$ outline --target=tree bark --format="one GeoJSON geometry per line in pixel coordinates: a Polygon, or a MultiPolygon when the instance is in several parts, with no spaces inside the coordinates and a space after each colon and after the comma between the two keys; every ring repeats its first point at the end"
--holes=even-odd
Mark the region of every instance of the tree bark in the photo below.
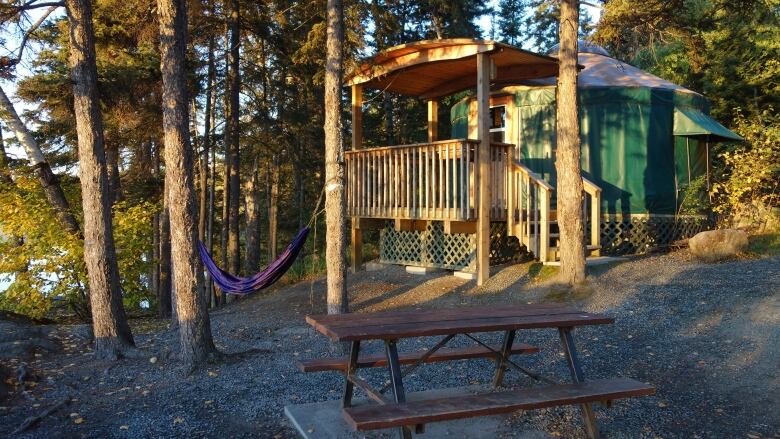
{"type": "Polygon", "coordinates": [[[280,175],[279,168],[280,165],[278,156],[274,154],[266,175],[268,179],[268,209],[267,213],[268,217],[268,257],[269,261],[275,260],[277,256],[278,239],[278,213],[279,181],[280,175]]]}
{"type": "Polygon", "coordinates": [[[171,253],[169,205],[167,194],[167,180],[163,191],[163,209],[160,215],[159,262],[159,275],[157,295],[158,301],[158,314],[160,318],[168,318],[172,317],[172,300],[171,277],[171,253]]]}
{"type": "Polygon", "coordinates": [[[260,199],[258,188],[259,161],[256,157],[253,163],[252,172],[246,182],[244,194],[245,198],[245,214],[246,222],[245,239],[246,245],[245,268],[245,273],[250,274],[256,271],[260,262],[260,251],[259,247],[260,233],[259,225],[260,199]]]}
{"type": "Polygon", "coordinates": [[[228,238],[228,270],[235,275],[240,271],[239,213],[240,197],[240,159],[239,140],[240,136],[239,125],[239,103],[240,83],[239,60],[240,37],[239,0],[227,0],[227,11],[229,35],[229,42],[227,76],[227,84],[228,104],[226,110],[226,126],[228,135],[226,139],[227,155],[230,162],[230,176],[228,238]]]}
{"type": "Polygon", "coordinates": [[[82,235],[78,221],[73,213],[56,176],[53,172],[42,151],[32,135],[21,120],[12,104],[2,88],[0,88],[0,119],[4,120],[10,129],[14,132],[15,136],[25,151],[30,165],[35,171],[37,177],[44,190],[47,199],[57,212],[59,220],[66,230],[81,239],[82,235]]]}
{"type": "Polygon", "coordinates": [[[206,232],[208,222],[207,218],[208,212],[208,201],[209,161],[209,157],[211,146],[211,125],[213,86],[216,78],[214,54],[215,46],[214,36],[210,36],[208,44],[207,81],[205,101],[204,118],[204,123],[203,146],[200,157],[200,196],[198,237],[201,242],[205,242],[206,232]]]}
{"type": "Polygon", "coordinates": [[[71,75],[73,83],[74,109],[78,141],[80,176],[84,217],[84,256],[88,276],[95,342],[95,353],[98,358],[117,358],[129,347],[134,346],[134,341],[125,315],[113,236],[109,188],[102,119],[97,91],[97,74],[91,4],[89,0],[66,0],[69,29],[71,75]]]}
{"type": "Polygon", "coordinates": [[[560,273],[562,280],[571,285],[581,282],[585,279],[585,263],[584,230],[582,215],[583,182],[581,177],[579,123],[577,101],[577,85],[578,19],[579,9],[578,0],[561,0],[560,25],[559,74],[557,84],[557,138],[556,167],[558,180],[557,195],[557,215],[560,232],[560,251],[561,269],[560,273]]]}
{"type": "Polygon", "coordinates": [[[202,268],[196,246],[197,235],[195,190],[192,172],[194,159],[188,129],[189,123],[185,58],[187,35],[187,9],[186,0],[157,0],[160,27],[161,70],[163,85],[162,98],[166,172],[172,238],[171,243],[174,287],[176,297],[175,306],[178,314],[180,341],[180,354],[183,362],[190,370],[206,361],[216,350],[213,343],[208,312],[208,299],[204,293],[202,268]]]}
{"type": "Polygon", "coordinates": [[[327,25],[325,81],[325,109],[324,132],[325,138],[326,240],[327,290],[327,309],[329,314],[348,313],[348,299],[346,285],[346,245],[344,175],[344,152],[341,121],[341,97],[343,66],[343,43],[344,39],[343,20],[343,6],[341,0],[327,0],[327,25]]]}

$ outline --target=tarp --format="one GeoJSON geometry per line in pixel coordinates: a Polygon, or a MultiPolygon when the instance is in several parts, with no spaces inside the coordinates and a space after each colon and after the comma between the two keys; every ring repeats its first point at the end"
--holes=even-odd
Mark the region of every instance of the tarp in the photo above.
{"type": "Polygon", "coordinates": [[[689,107],[677,107],[674,113],[674,127],[673,134],[676,136],[709,136],[710,141],[740,141],[745,139],[731,131],[698,109],[689,107]]]}

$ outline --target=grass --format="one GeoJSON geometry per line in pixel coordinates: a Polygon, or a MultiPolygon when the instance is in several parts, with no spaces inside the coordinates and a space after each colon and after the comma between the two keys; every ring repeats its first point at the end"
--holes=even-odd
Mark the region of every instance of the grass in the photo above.
{"type": "Polygon", "coordinates": [[[749,253],[757,255],[772,256],[780,255],[780,232],[772,232],[770,233],[765,233],[752,236],[749,239],[749,244],[748,249],[749,253]]]}
{"type": "Polygon", "coordinates": [[[539,262],[535,262],[530,265],[528,270],[529,276],[534,283],[541,283],[551,279],[558,275],[559,271],[559,267],[557,266],[544,265],[543,263],[539,262]]]}

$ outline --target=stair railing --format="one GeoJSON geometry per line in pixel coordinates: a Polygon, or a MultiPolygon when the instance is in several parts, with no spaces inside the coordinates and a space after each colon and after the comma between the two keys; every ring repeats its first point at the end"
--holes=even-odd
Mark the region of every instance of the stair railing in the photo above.
{"type": "Polygon", "coordinates": [[[588,245],[593,253],[598,254],[601,246],[600,242],[601,228],[601,197],[602,189],[594,183],[582,176],[585,197],[583,199],[583,216],[585,216],[585,224],[590,223],[590,237],[586,236],[586,245],[588,245]],[[590,220],[587,222],[588,216],[590,220]]]}
{"type": "Polygon", "coordinates": [[[516,161],[511,161],[511,169],[508,173],[509,182],[508,187],[508,205],[507,226],[509,234],[517,237],[520,242],[542,262],[550,261],[550,207],[551,195],[554,188],[539,175],[524,165],[516,161]]]}
{"type": "MultiPolygon", "coordinates": [[[[509,235],[516,236],[521,243],[542,262],[550,262],[555,259],[550,243],[551,199],[555,188],[547,182],[539,175],[526,166],[516,161],[512,161],[508,170],[507,230],[509,235]]],[[[594,183],[583,177],[584,196],[583,201],[583,214],[586,218],[585,224],[590,225],[585,241],[590,252],[598,253],[600,247],[601,195],[602,190],[594,183]]]]}

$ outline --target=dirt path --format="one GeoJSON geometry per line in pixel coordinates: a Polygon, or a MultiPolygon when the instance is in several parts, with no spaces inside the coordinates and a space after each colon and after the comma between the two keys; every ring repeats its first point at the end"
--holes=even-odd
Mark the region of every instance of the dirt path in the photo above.
{"type": "MultiPolygon", "coordinates": [[[[489,283],[481,288],[447,274],[413,276],[394,266],[380,272],[363,272],[350,277],[351,302],[356,311],[460,306],[479,303],[569,301],[587,310],[608,312],[618,317],[615,326],[581,329],[577,335],[588,377],[630,376],[657,385],[657,396],[616,403],[612,409],[599,409],[598,418],[605,438],[669,438],[780,437],[780,258],[745,260],[707,266],[692,262],[682,253],[647,257],[593,269],[588,285],[573,294],[532,279],[538,268],[529,264],[497,267],[489,283]]],[[[295,437],[282,415],[283,405],[338,398],[342,383],[336,374],[301,374],[293,366],[296,359],[327,355],[329,346],[325,338],[311,331],[303,321],[304,314],[324,311],[322,281],[288,286],[235,304],[213,313],[212,319],[217,346],[228,355],[225,361],[183,378],[175,360],[176,334],[166,330],[136,336],[144,357],[113,364],[94,360],[79,329],[48,326],[43,336],[54,345],[28,349],[39,355],[1,353],[0,360],[7,370],[16,371],[24,362],[30,383],[6,389],[11,393],[0,402],[0,435],[8,435],[26,419],[64,401],[68,401],[18,437],[278,437],[295,437]]],[[[481,361],[430,365],[408,380],[410,390],[489,382],[491,365],[481,361]]],[[[506,432],[538,430],[560,437],[583,437],[576,408],[556,408],[510,417],[506,432]]],[[[561,358],[556,335],[549,331],[526,331],[523,340],[540,346],[541,353],[521,359],[531,368],[566,380],[568,372],[561,358]]],[[[512,385],[531,384],[521,376],[507,375],[512,385]]],[[[404,343],[401,349],[420,349],[424,342],[404,343]]],[[[371,371],[368,380],[382,380],[381,371],[371,371]]],[[[11,334],[12,325],[1,326],[3,334],[11,334]]],[[[497,334],[484,337],[497,342],[497,334]]]]}

